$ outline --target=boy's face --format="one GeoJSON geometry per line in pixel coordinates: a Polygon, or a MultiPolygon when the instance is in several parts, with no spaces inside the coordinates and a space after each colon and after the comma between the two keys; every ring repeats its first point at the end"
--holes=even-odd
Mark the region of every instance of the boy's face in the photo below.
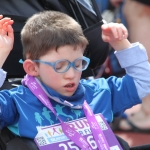
{"type": "MultiPolygon", "coordinates": [[[[72,96],[76,90],[78,86],[82,72],[80,72],[76,70],[72,67],[70,67],[68,71],[64,73],[58,73],[50,66],[45,64],[39,63],[38,69],[38,74],[41,81],[48,86],[62,95],[67,96],[72,96]]],[[[45,55],[41,57],[40,56],[40,60],[50,62],[54,62],[62,59],[66,59],[70,61],[71,62],[75,61],[74,60],[83,56],[83,48],[80,46],[77,47],[75,51],[73,46],[65,45],[67,46],[62,46],[56,51],[57,50],[52,50],[45,55]]]]}

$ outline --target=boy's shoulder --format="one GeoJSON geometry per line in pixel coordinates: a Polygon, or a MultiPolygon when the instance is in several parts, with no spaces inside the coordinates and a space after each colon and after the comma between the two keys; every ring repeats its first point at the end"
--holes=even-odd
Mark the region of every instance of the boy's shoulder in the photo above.
{"type": "Polygon", "coordinates": [[[121,86],[125,85],[129,85],[126,87],[131,86],[135,86],[134,83],[133,78],[130,76],[126,74],[126,76],[125,74],[122,78],[114,76],[110,76],[110,77],[106,79],[104,78],[93,79],[91,80],[81,79],[80,82],[85,88],[86,90],[90,90],[90,89],[94,92],[100,91],[102,90],[106,90],[110,92],[112,89],[113,88],[117,88],[119,84],[121,86]]]}
{"type": "Polygon", "coordinates": [[[109,90],[109,87],[106,79],[104,78],[100,78],[96,79],[92,79],[88,80],[84,79],[81,79],[80,82],[86,89],[92,89],[90,90],[97,92],[95,91],[104,90],[109,90]]]}
{"type": "Polygon", "coordinates": [[[15,95],[26,95],[28,92],[28,94],[32,92],[25,86],[21,85],[19,85],[19,86],[11,88],[11,89],[6,90],[2,90],[1,93],[7,93],[12,96],[15,95]]]}

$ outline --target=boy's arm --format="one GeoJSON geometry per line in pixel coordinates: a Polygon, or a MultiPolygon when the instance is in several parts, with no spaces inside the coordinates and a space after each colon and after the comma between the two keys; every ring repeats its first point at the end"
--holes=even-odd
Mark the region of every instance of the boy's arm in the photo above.
{"type": "Polygon", "coordinates": [[[121,51],[115,52],[115,54],[119,62],[121,67],[125,69],[127,74],[133,78],[138,94],[141,99],[142,99],[149,94],[150,94],[150,65],[148,61],[148,58],[146,50],[143,45],[137,42],[138,43],[133,43],[131,47],[127,49],[125,49],[121,51]]]}
{"type": "Polygon", "coordinates": [[[127,74],[133,78],[138,94],[141,99],[145,97],[146,95],[150,94],[150,65],[148,61],[148,57],[146,51],[146,49],[141,44],[137,42],[138,43],[131,44],[127,39],[128,34],[126,29],[121,23],[120,27],[118,24],[112,23],[111,24],[107,24],[102,27],[103,32],[103,36],[104,41],[109,42],[114,49],[116,50],[115,54],[121,66],[121,67],[125,69],[127,74]]]}
{"type": "Polygon", "coordinates": [[[1,87],[6,77],[6,72],[1,69],[6,59],[13,47],[14,39],[13,29],[11,25],[13,24],[13,20],[12,20],[9,18],[3,18],[2,14],[1,16],[0,14],[0,87],[1,87]]]}
{"type": "MultiPolygon", "coordinates": [[[[6,76],[6,72],[1,69],[6,59],[13,47],[14,37],[13,30],[11,25],[13,24],[13,20],[12,20],[9,18],[3,18],[2,14],[1,16],[0,14],[0,85],[1,87],[4,81],[6,76]]],[[[19,115],[18,115],[16,107],[11,95],[11,91],[7,90],[4,90],[0,92],[0,129],[1,129],[6,126],[8,126],[11,124],[17,123],[16,122],[17,120],[19,115]]]]}

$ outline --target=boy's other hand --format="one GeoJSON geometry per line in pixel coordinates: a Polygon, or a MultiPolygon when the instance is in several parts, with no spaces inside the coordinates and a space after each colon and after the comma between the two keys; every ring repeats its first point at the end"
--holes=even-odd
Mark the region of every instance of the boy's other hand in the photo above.
{"type": "Polygon", "coordinates": [[[10,19],[12,18],[3,18],[3,15],[0,15],[0,68],[1,68],[6,59],[13,47],[14,39],[14,34],[13,30],[12,25],[14,22],[14,21],[10,19]]]}
{"type": "Polygon", "coordinates": [[[3,18],[2,14],[1,16],[0,14],[0,51],[6,52],[6,53],[8,52],[9,53],[11,49],[12,51],[14,40],[14,36],[13,29],[11,25],[13,24],[13,20],[10,19],[12,18],[3,18]]]}
{"type": "Polygon", "coordinates": [[[104,24],[101,26],[102,30],[102,38],[104,42],[109,42],[110,45],[116,50],[120,50],[130,47],[130,44],[128,40],[127,41],[128,33],[128,32],[126,28],[123,24],[115,23],[107,23],[109,24],[104,24]]]}
{"type": "Polygon", "coordinates": [[[127,38],[128,36],[128,32],[124,25],[123,24],[115,23],[110,23],[106,24],[103,24],[102,27],[102,39],[106,42],[114,42],[120,40],[120,41],[127,38]]]}

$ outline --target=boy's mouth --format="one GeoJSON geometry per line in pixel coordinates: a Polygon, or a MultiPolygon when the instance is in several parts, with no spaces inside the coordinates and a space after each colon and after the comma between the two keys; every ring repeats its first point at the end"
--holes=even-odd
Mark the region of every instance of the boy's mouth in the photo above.
{"type": "Polygon", "coordinates": [[[67,84],[64,86],[67,92],[74,92],[75,90],[75,83],[70,83],[68,84],[67,84]]]}
{"type": "Polygon", "coordinates": [[[65,86],[65,87],[70,88],[75,86],[75,84],[74,83],[70,83],[66,85],[65,86]]]}

